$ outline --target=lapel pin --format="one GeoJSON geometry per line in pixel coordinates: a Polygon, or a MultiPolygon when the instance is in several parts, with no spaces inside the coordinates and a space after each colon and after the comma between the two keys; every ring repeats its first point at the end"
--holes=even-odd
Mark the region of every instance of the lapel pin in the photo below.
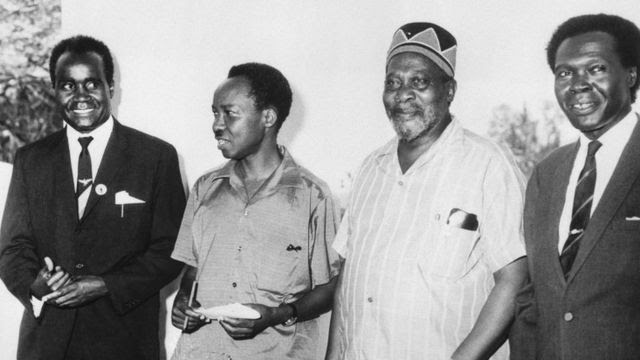
{"type": "Polygon", "coordinates": [[[106,194],[107,190],[107,187],[103,184],[98,184],[95,189],[96,194],[101,196],[106,194]]]}

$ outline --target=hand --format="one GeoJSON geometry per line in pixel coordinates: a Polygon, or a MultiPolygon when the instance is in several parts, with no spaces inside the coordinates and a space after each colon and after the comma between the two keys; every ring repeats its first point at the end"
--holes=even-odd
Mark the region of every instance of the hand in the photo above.
{"type": "Polygon", "coordinates": [[[49,297],[48,303],[61,307],[74,307],[82,305],[92,301],[107,294],[108,292],[106,285],[101,277],[95,276],[78,276],[73,281],[68,283],[61,288],[51,293],[49,297]]]}
{"type": "Polygon", "coordinates": [[[268,327],[275,325],[279,323],[277,314],[280,308],[270,307],[259,304],[243,304],[252,308],[260,313],[261,317],[258,319],[248,319],[226,318],[219,319],[220,324],[228,334],[231,337],[235,340],[240,340],[251,339],[268,327]]]}
{"type": "Polygon", "coordinates": [[[59,266],[54,267],[53,263],[49,257],[45,257],[45,266],[41,269],[30,287],[31,293],[39,299],[50,293],[71,282],[70,275],[59,266]]]}
{"type": "Polygon", "coordinates": [[[208,324],[212,321],[203,315],[196,312],[192,309],[200,307],[200,304],[194,299],[192,302],[192,307],[188,306],[188,295],[179,291],[174,300],[172,311],[172,325],[186,333],[191,333],[197,330],[204,325],[208,324]]]}

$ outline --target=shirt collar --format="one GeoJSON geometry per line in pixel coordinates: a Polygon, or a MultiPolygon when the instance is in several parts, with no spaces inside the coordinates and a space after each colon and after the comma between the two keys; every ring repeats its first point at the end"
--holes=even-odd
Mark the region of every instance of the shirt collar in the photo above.
{"type": "MultiPolygon", "coordinates": [[[[627,143],[638,121],[638,116],[634,111],[630,111],[624,118],[600,136],[597,140],[602,144],[603,148],[620,148],[620,152],[627,143]]],[[[580,148],[585,148],[592,140],[582,133],[580,133],[579,143],[580,141],[580,148]]]]}
{"type": "MultiPolygon", "coordinates": [[[[268,184],[264,188],[277,190],[278,188],[287,187],[302,187],[303,184],[299,168],[285,147],[281,145],[278,147],[278,151],[282,154],[283,158],[280,164],[276,169],[268,184]]],[[[228,178],[231,183],[243,184],[236,167],[239,166],[239,161],[235,160],[230,160],[221,168],[216,173],[212,178],[212,181],[223,178],[228,178]]]]}
{"type": "Polygon", "coordinates": [[[112,131],[114,124],[114,119],[111,114],[108,119],[102,124],[98,127],[90,132],[86,133],[82,133],[65,123],[67,134],[68,141],[71,143],[78,144],[78,138],[91,136],[93,138],[92,143],[106,143],[108,140],[112,131]]]}

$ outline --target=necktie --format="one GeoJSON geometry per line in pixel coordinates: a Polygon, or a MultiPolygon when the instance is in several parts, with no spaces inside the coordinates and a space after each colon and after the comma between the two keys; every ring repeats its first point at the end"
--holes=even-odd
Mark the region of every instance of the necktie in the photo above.
{"type": "Polygon", "coordinates": [[[89,143],[94,139],[90,136],[88,137],[83,137],[77,138],[82,148],[79,156],[78,163],[78,173],[76,191],[76,199],[88,188],[92,185],[92,177],[91,160],[88,148],[89,143]]]}
{"type": "Polygon", "coordinates": [[[602,144],[596,140],[589,142],[585,164],[580,174],[576,187],[569,235],[563,247],[560,257],[560,262],[566,279],[577,254],[581,239],[588,224],[591,213],[591,208],[596,180],[596,167],[595,154],[602,144]]]}

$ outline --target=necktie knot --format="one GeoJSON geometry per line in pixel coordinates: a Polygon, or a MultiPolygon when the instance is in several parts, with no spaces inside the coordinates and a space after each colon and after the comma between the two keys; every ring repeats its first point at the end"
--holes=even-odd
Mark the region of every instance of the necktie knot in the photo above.
{"type": "Polygon", "coordinates": [[[595,156],[595,154],[602,145],[603,144],[596,140],[592,140],[594,141],[589,142],[587,152],[587,157],[591,157],[595,156]]]}
{"type": "Polygon", "coordinates": [[[88,150],[88,146],[93,139],[93,137],[89,136],[85,137],[79,137],[78,140],[82,148],[82,151],[86,151],[88,150]]]}

